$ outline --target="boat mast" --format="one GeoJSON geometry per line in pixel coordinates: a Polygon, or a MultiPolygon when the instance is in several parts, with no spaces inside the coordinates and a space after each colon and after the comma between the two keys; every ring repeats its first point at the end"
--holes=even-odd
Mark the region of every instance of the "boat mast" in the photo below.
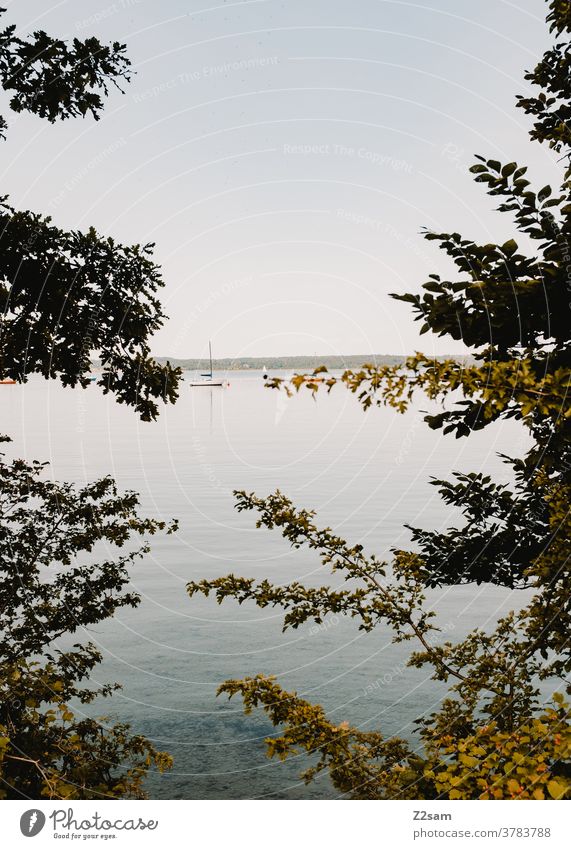
{"type": "Polygon", "coordinates": [[[212,354],[212,352],[211,342],[209,339],[209,343],[210,363],[210,376],[212,379],[213,375],[212,354]]]}

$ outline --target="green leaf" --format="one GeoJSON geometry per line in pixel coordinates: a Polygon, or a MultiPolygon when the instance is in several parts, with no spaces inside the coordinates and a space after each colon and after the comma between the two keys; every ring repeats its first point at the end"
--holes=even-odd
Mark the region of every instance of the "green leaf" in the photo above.
{"type": "Polygon", "coordinates": [[[537,201],[541,202],[548,198],[552,194],[552,190],[550,186],[546,184],[537,194],[537,201]]]}
{"type": "Polygon", "coordinates": [[[502,245],[502,250],[507,256],[511,256],[514,254],[518,247],[517,243],[514,239],[510,239],[502,245]]]}

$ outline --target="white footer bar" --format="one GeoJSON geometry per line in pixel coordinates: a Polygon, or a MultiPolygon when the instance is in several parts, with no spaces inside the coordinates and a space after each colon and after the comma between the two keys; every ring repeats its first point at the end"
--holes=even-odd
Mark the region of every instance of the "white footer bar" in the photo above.
{"type": "Polygon", "coordinates": [[[165,846],[171,849],[194,847],[265,849],[355,849],[385,849],[419,847],[519,847],[560,849],[571,846],[570,802],[514,801],[474,801],[432,802],[389,801],[367,802],[337,801],[133,801],[83,802],[9,801],[0,801],[0,831],[3,847],[28,847],[84,845],[127,847],[165,846]]]}

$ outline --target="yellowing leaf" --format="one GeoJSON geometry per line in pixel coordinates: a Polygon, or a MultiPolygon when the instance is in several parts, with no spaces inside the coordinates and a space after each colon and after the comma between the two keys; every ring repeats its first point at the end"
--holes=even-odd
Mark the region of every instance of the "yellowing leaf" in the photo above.
{"type": "Polygon", "coordinates": [[[547,787],[548,791],[552,798],[557,799],[561,799],[566,792],[567,788],[566,784],[560,779],[553,779],[548,782],[547,787]]]}

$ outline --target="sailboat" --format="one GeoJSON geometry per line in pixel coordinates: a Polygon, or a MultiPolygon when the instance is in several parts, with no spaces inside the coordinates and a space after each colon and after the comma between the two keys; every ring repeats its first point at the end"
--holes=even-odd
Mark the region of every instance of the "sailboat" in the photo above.
{"type": "Polygon", "coordinates": [[[209,341],[209,349],[210,369],[209,373],[205,373],[201,374],[201,380],[191,380],[189,383],[190,387],[224,386],[224,380],[213,377],[212,350],[211,341],[209,341]]]}

